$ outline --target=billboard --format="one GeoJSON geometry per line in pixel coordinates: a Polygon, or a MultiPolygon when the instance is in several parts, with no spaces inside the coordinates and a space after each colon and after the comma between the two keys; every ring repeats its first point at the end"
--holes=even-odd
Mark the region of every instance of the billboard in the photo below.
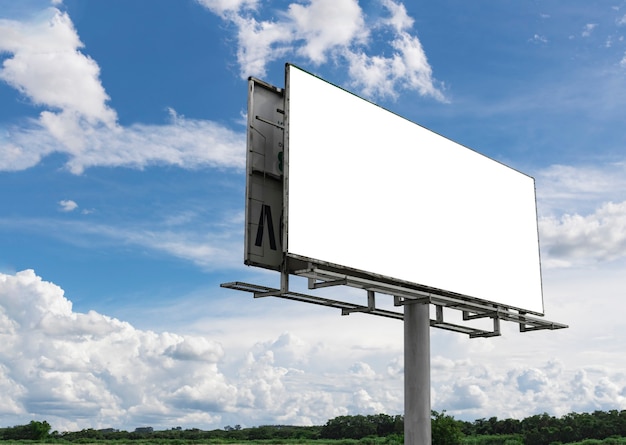
{"type": "MultiPolygon", "coordinates": [[[[292,65],[287,65],[284,98],[284,152],[282,249],[285,256],[297,261],[331,265],[339,270],[344,268],[430,288],[543,315],[543,304],[534,179],[524,174],[422,127],[292,65]]],[[[258,225],[250,230],[258,234],[258,225]]]]}

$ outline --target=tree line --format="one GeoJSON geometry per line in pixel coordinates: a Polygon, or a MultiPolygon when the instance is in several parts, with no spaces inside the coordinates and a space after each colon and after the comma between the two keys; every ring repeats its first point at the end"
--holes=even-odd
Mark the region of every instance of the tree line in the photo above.
{"type": "Polygon", "coordinates": [[[597,410],[591,413],[570,413],[558,418],[545,413],[528,417],[522,420],[510,419],[501,420],[494,417],[487,419],[479,419],[472,422],[460,422],[462,431],[466,436],[489,435],[518,435],[522,437],[524,445],[547,445],[559,443],[565,444],[579,442],[586,440],[601,440],[612,437],[626,437],[626,410],[619,410],[602,411],[597,410]]]}
{"type": "MultiPolygon", "coordinates": [[[[155,431],[150,427],[138,428],[132,432],[109,429],[101,430],[89,429],[73,432],[50,432],[51,426],[47,421],[32,421],[28,424],[4,428],[0,428],[0,440],[5,441],[21,440],[83,443],[92,441],[175,440],[179,443],[210,440],[227,442],[269,440],[275,441],[354,440],[364,440],[368,438],[386,438],[385,444],[403,444],[404,418],[400,415],[377,414],[341,416],[329,420],[322,426],[269,425],[246,428],[237,425],[209,431],[176,427],[167,430],[155,431]]],[[[512,419],[484,418],[470,422],[457,420],[443,412],[431,412],[433,445],[487,444],[492,445],[504,444],[537,445],[566,444],[595,439],[600,440],[612,437],[626,437],[626,409],[587,413],[571,413],[558,418],[545,413],[528,417],[522,420],[512,419]]]]}

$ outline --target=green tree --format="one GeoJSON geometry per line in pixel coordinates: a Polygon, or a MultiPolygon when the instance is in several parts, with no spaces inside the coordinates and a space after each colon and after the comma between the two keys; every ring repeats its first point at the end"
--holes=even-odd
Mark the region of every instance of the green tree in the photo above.
{"type": "Polygon", "coordinates": [[[431,418],[432,442],[433,445],[460,445],[464,435],[461,427],[461,423],[457,421],[451,416],[446,415],[444,410],[440,414],[436,411],[431,411],[431,418]]]}
{"type": "Polygon", "coordinates": [[[46,439],[49,435],[51,427],[46,421],[41,422],[39,421],[32,421],[26,425],[20,425],[0,430],[0,439],[7,440],[41,440],[46,439]]]}
{"type": "Polygon", "coordinates": [[[322,427],[320,434],[321,438],[334,439],[360,439],[369,436],[373,436],[377,435],[377,424],[374,416],[354,415],[356,416],[340,416],[330,420],[322,427]]]}

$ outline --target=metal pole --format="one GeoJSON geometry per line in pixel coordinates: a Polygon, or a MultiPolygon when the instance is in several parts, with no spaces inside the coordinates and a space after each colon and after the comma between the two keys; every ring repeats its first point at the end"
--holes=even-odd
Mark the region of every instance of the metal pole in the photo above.
{"type": "Polygon", "coordinates": [[[430,388],[430,325],[429,304],[409,303],[404,305],[404,384],[405,390],[404,439],[404,445],[431,445],[431,411],[430,388]]]}

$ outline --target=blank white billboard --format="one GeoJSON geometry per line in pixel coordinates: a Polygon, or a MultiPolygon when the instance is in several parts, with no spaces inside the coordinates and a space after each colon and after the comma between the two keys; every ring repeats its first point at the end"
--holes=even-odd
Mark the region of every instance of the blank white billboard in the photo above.
{"type": "Polygon", "coordinates": [[[287,65],[286,94],[285,175],[286,253],[434,288],[543,315],[543,305],[534,179],[441,136],[291,65],[287,65]]]}

